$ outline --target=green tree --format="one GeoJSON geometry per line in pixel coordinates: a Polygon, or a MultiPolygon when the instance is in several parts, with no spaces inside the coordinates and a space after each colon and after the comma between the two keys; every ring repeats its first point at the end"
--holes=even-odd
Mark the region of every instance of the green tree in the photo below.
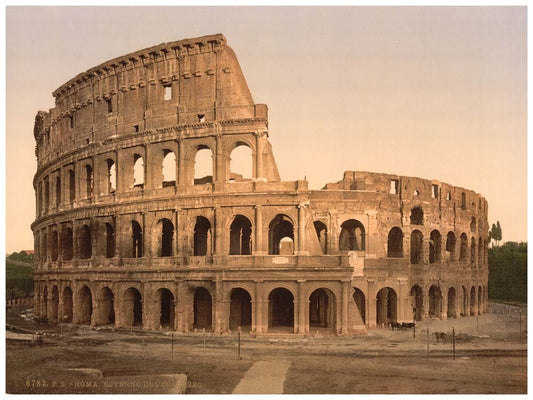
{"type": "Polygon", "coordinates": [[[489,240],[490,241],[494,240],[496,242],[496,246],[499,246],[499,244],[502,239],[502,230],[499,222],[498,220],[496,224],[493,223],[490,231],[488,236],[489,240]]]}
{"type": "Polygon", "coordinates": [[[527,243],[508,242],[503,245],[489,249],[488,255],[489,273],[489,298],[499,300],[527,302],[527,243]]]}

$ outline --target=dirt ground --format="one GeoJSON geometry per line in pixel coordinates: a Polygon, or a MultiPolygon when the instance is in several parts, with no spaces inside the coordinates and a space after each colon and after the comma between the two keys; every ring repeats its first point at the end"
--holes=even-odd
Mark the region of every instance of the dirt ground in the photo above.
{"type": "Polygon", "coordinates": [[[493,314],[444,321],[431,320],[418,323],[413,338],[413,330],[393,331],[387,328],[371,330],[368,335],[337,337],[315,332],[311,337],[296,337],[282,334],[255,338],[243,333],[241,343],[241,357],[239,361],[237,334],[219,335],[197,333],[183,334],[158,333],[121,331],[72,326],[54,327],[29,321],[10,311],[7,320],[8,324],[46,334],[41,345],[31,342],[23,331],[6,333],[6,391],[10,393],[174,393],[175,387],[170,374],[188,374],[187,393],[231,393],[251,366],[257,361],[280,360],[291,362],[283,384],[283,393],[336,393],[340,394],[403,393],[433,394],[478,393],[527,393],[527,333],[525,320],[517,315],[493,314]],[[434,332],[451,332],[454,327],[457,336],[455,360],[451,340],[437,340],[434,332]],[[426,328],[430,330],[429,349],[426,328]]]}

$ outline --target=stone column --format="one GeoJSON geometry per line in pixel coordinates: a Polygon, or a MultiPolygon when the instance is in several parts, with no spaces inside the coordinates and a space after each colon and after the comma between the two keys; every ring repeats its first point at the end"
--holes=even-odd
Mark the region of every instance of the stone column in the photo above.
{"type": "Polygon", "coordinates": [[[264,254],[263,239],[262,231],[263,229],[262,206],[258,205],[255,208],[255,254],[258,255],[264,254]]]}
{"type": "Polygon", "coordinates": [[[256,132],[256,176],[254,177],[256,181],[265,181],[266,179],[264,176],[263,165],[263,161],[264,141],[267,134],[266,132],[256,132]]]}
{"type": "Polygon", "coordinates": [[[224,249],[222,247],[222,232],[223,232],[221,212],[220,208],[216,207],[213,210],[213,221],[214,237],[214,241],[213,245],[214,249],[213,255],[220,255],[227,254],[230,252],[224,252],[224,249]]]}
{"type": "Polygon", "coordinates": [[[342,319],[341,326],[341,334],[349,334],[349,323],[348,312],[349,308],[348,305],[350,294],[349,290],[350,288],[350,281],[342,281],[342,292],[341,315],[342,319]]]}
{"type": "Polygon", "coordinates": [[[367,298],[368,308],[366,317],[369,328],[376,327],[377,303],[375,288],[375,280],[368,280],[368,300],[367,298]]]}
{"type": "Polygon", "coordinates": [[[187,180],[188,175],[186,170],[187,164],[186,166],[185,151],[185,147],[183,143],[183,139],[179,137],[178,142],[178,146],[177,165],[178,163],[177,172],[177,185],[182,186],[191,184],[187,180]]]}
{"type": "Polygon", "coordinates": [[[253,320],[255,324],[255,333],[258,334],[263,333],[263,281],[255,281],[255,300],[252,305],[254,308],[253,313],[254,317],[253,320]]]}
{"type": "Polygon", "coordinates": [[[448,319],[447,318],[448,303],[448,299],[447,292],[442,292],[442,290],[441,289],[441,294],[442,298],[441,303],[441,309],[440,318],[444,320],[448,319]]]}
{"type": "Polygon", "coordinates": [[[407,283],[407,279],[402,278],[398,279],[398,283],[397,312],[397,318],[398,322],[412,322],[412,308],[409,301],[410,292],[407,283]]]}
{"type": "Polygon", "coordinates": [[[305,208],[305,204],[299,204],[298,207],[298,248],[295,254],[300,255],[304,255],[308,253],[305,247],[305,225],[306,217],[305,208]]]}
{"type": "Polygon", "coordinates": [[[223,332],[222,328],[223,310],[223,293],[221,283],[218,279],[215,283],[215,289],[213,295],[212,304],[215,308],[212,310],[213,320],[213,327],[215,333],[219,334],[223,332]]]}
{"type": "Polygon", "coordinates": [[[308,303],[306,299],[305,292],[305,280],[298,280],[298,300],[294,303],[297,303],[298,315],[298,322],[295,332],[301,334],[305,334],[309,331],[306,323],[306,318],[305,318],[308,307],[306,307],[308,303]]]}

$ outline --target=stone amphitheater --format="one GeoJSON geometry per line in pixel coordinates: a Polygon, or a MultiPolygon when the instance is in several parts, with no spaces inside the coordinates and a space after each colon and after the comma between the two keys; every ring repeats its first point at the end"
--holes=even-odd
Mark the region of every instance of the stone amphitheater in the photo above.
{"type": "Polygon", "coordinates": [[[33,225],[35,255],[35,315],[44,321],[152,330],[228,332],[239,328],[254,335],[278,333],[311,334],[318,332],[344,335],[358,333],[389,324],[432,318],[459,318],[487,311],[488,266],[487,262],[488,202],[476,192],[433,180],[370,172],[346,171],[340,181],[326,184],[321,190],[309,190],[307,180],[281,181],[269,139],[267,105],[254,103],[235,55],[221,34],[161,44],[113,59],[76,76],[54,91],[55,108],[36,114],[34,132],[38,165],[33,182],[36,194],[36,218],[33,225]],[[244,149],[250,157],[250,177],[232,171],[232,152],[244,149]],[[208,154],[210,173],[200,177],[195,169],[201,154],[208,154]]]}

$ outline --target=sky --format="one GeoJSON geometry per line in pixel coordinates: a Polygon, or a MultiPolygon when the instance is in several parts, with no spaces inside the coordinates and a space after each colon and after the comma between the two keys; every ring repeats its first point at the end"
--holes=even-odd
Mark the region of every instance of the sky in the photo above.
{"type": "Polygon", "coordinates": [[[340,180],[345,170],[371,171],[433,179],[473,190],[486,198],[489,205],[489,223],[501,222],[504,241],[527,241],[527,11],[525,7],[86,7],[6,7],[6,252],[34,248],[30,226],[35,217],[35,197],[32,181],[36,166],[33,124],[37,110],[48,110],[54,106],[53,91],[77,74],[112,58],[160,43],[222,32],[236,54],[255,102],[269,106],[269,136],[282,180],[308,179],[311,189],[319,189],[326,183],[340,180]]]}

